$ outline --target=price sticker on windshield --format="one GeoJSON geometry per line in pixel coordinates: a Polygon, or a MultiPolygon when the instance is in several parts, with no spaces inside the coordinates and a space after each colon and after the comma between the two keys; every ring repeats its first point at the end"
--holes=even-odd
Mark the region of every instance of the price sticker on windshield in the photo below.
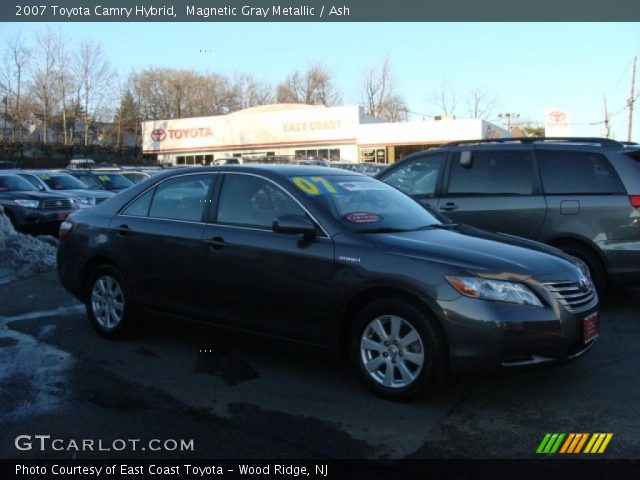
{"type": "Polygon", "coordinates": [[[345,190],[352,192],[363,191],[386,190],[385,184],[377,182],[357,181],[352,182],[341,182],[337,184],[345,190]]]}
{"type": "Polygon", "coordinates": [[[50,176],[49,175],[45,173],[40,173],[42,174],[38,174],[38,177],[43,180],[49,180],[50,178],[50,176]]]}
{"type": "Polygon", "coordinates": [[[109,177],[105,175],[102,175],[98,176],[99,179],[104,182],[108,182],[109,181],[109,177]]]}

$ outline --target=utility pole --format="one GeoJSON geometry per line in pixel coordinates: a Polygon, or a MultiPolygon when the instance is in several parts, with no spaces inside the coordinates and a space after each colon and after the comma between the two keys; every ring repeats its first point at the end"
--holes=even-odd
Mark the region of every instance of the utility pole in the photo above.
{"type": "Polygon", "coordinates": [[[605,127],[604,132],[605,138],[610,138],[609,116],[608,112],[606,94],[604,96],[604,123],[605,127]]]}
{"type": "Polygon", "coordinates": [[[637,58],[638,57],[634,56],[632,72],[631,89],[630,96],[627,103],[629,108],[628,125],[627,141],[632,141],[632,131],[633,113],[633,109],[635,101],[635,87],[636,65],[637,58]]]}

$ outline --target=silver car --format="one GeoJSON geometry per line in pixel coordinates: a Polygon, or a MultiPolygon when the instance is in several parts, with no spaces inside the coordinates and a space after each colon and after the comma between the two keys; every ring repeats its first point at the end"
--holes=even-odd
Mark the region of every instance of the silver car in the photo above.
{"type": "Polygon", "coordinates": [[[14,172],[31,183],[35,187],[40,191],[53,193],[70,198],[77,208],[87,208],[101,203],[107,199],[113,197],[114,193],[106,191],[102,191],[90,190],[87,185],[76,178],[68,174],[63,172],[40,170],[23,170],[14,172]]]}

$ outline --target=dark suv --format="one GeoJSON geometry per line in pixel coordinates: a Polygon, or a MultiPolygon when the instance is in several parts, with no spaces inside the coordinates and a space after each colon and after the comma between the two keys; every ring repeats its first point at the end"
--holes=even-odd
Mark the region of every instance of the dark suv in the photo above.
{"type": "Polygon", "coordinates": [[[640,149],[607,139],[591,138],[523,138],[458,142],[409,156],[380,174],[377,178],[398,188],[434,211],[440,212],[455,222],[464,223],[490,231],[514,235],[544,242],[583,260],[588,265],[598,289],[603,290],[608,283],[640,283],[640,149]]]}

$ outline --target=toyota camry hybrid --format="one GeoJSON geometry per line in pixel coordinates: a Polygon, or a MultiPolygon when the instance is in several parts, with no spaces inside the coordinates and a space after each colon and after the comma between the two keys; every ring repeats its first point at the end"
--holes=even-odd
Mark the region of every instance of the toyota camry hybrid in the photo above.
{"type": "Polygon", "coordinates": [[[148,314],[160,314],[179,320],[193,320],[315,344],[346,353],[361,379],[375,393],[391,399],[412,398],[446,371],[477,370],[569,361],[592,348],[598,336],[598,299],[585,264],[554,248],[516,237],[489,233],[468,226],[448,223],[393,187],[363,175],[324,167],[243,165],[170,170],[140,183],[95,207],[77,211],[61,225],[58,270],[63,285],[85,303],[91,324],[105,337],[116,338],[132,333],[148,314]]]}

